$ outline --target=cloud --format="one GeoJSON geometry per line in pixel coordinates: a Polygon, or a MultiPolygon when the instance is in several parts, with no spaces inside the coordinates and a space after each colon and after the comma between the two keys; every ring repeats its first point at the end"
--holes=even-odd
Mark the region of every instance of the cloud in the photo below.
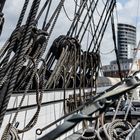
{"type": "Polygon", "coordinates": [[[129,0],[124,3],[118,2],[117,5],[119,18],[119,22],[124,22],[130,24],[136,25],[136,18],[137,18],[140,16],[136,14],[140,12],[139,5],[138,6],[139,2],[137,0],[133,1],[135,0],[129,0]]]}

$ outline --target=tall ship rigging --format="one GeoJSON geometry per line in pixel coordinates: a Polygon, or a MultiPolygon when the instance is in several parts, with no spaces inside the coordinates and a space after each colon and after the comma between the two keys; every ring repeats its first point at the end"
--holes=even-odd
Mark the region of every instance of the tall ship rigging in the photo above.
{"type": "MultiPolygon", "coordinates": [[[[54,140],[58,139],[71,140],[115,140],[132,139],[138,140],[140,109],[140,104],[139,100],[134,100],[134,97],[139,96],[139,89],[140,81],[139,70],[124,77],[121,73],[121,67],[118,53],[114,17],[114,11],[116,7],[116,0],[75,0],[71,1],[67,0],[40,0],[23,0],[21,7],[14,29],[6,39],[0,51],[0,136],[1,140],[54,140]],[[101,60],[101,46],[107,26],[111,23],[113,45],[117,59],[116,62],[120,80],[112,86],[99,92],[98,89],[98,79],[102,63],[101,60]],[[70,9],[71,15],[67,14],[70,9]]],[[[10,1],[0,0],[0,35],[2,36],[5,31],[6,20],[4,8],[10,1]]]]}

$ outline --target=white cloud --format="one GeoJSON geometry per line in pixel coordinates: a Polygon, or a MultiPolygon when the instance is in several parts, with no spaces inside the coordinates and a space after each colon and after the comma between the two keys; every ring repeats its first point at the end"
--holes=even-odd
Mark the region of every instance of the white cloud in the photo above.
{"type": "MultiPolygon", "coordinates": [[[[119,22],[124,22],[130,24],[136,25],[136,20],[138,4],[137,0],[133,1],[135,0],[129,0],[124,4],[123,4],[119,2],[117,4],[119,18],[119,22]]],[[[140,8],[139,10],[138,13],[140,10],[140,8]]]]}

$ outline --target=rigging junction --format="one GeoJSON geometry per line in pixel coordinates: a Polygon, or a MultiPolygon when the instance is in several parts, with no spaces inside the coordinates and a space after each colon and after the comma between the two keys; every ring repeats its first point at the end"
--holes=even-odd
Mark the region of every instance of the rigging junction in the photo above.
{"type": "MultiPolygon", "coordinates": [[[[38,122],[41,109],[41,106],[48,104],[54,104],[60,101],[63,105],[63,113],[59,118],[54,120],[43,128],[38,128],[35,133],[40,136],[44,130],[51,128],[54,124],[56,127],[48,132],[43,136],[39,137],[40,140],[53,140],[59,137],[75,127],[78,123],[82,122],[92,127],[90,136],[84,134],[78,138],[83,139],[125,139],[132,130],[135,123],[133,123],[133,118],[129,120],[128,117],[130,115],[139,117],[140,115],[136,109],[131,113],[132,106],[133,92],[136,87],[140,85],[140,80],[136,72],[133,76],[129,76],[124,80],[120,73],[121,82],[118,83],[112,87],[99,94],[96,90],[97,89],[96,84],[99,73],[101,60],[100,59],[100,47],[106,28],[111,18],[113,38],[116,54],[117,56],[117,49],[114,22],[113,11],[116,4],[116,0],[102,1],[103,7],[100,12],[100,14],[95,26],[95,21],[94,17],[98,12],[98,7],[101,1],[99,0],[91,0],[75,1],[75,9],[74,18],[71,22],[71,26],[70,27],[65,35],[59,35],[53,42],[46,54],[46,48],[48,47],[48,43],[54,30],[62,9],[63,8],[67,16],[66,10],[64,6],[66,0],[60,0],[55,9],[51,7],[53,0],[46,0],[40,10],[41,0],[33,0],[25,23],[23,23],[29,4],[29,0],[25,0],[22,10],[15,29],[0,51],[0,59],[1,57],[0,66],[0,126],[2,126],[5,115],[10,111],[14,113],[9,122],[8,121],[0,139],[5,140],[12,139],[17,140],[21,139],[20,134],[23,134],[31,130],[38,122]],[[19,129],[20,124],[17,120],[18,114],[24,109],[28,109],[35,106],[37,107],[35,112],[27,124],[25,120],[24,128],[19,129]],[[44,90],[51,90],[61,89],[63,92],[63,97],[60,99],[52,101],[42,102],[44,90]],[[18,106],[8,109],[8,104],[12,96],[17,94],[16,93],[23,95],[22,96],[18,106]],[[26,97],[31,91],[36,92],[36,98],[35,96],[36,103],[31,105],[23,106],[24,101],[26,97]],[[89,37],[86,51],[83,50],[82,46],[87,30],[91,37],[89,37]],[[118,120],[117,115],[120,106],[121,104],[126,112],[122,114],[122,118],[118,120]],[[112,108],[116,109],[115,113],[111,117],[104,115],[112,108]],[[109,118],[107,121],[113,116],[113,120],[108,123],[102,120],[104,116],[109,118]],[[41,28],[38,28],[38,23],[41,18],[45,19],[41,28]],[[121,101],[125,102],[130,101],[128,106],[123,105],[121,101]],[[67,90],[71,88],[72,94],[67,95],[67,90]],[[62,124],[56,125],[60,121],[65,120],[62,124]],[[45,11],[46,11],[45,17],[42,17],[45,11]],[[129,95],[132,96],[129,100],[129,95]]],[[[2,12],[6,0],[2,0],[0,3],[0,32],[1,34],[4,23],[4,15],[2,12]]],[[[119,61],[119,59],[117,59],[119,70],[121,72],[119,61]]],[[[88,128],[84,127],[84,128],[88,130],[88,128]]],[[[16,100],[14,102],[15,105],[16,100]]]]}

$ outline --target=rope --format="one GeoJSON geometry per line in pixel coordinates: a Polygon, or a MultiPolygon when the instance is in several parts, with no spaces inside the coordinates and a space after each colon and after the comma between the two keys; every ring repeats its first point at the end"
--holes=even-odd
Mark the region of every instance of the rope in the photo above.
{"type": "Polygon", "coordinates": [[[134,90],[131,91],[133,92],[128,106],[128,107],[126,111],[126,113],[124,119],[126,121],[130,110],[132,105],[132,100],[133,102],[134,95],[136,91],[134,90]]]}
{"type": "Polygon", "coordinates": [[[10,44],[8,45],[8,49],[9,48],[6,56],[3,61],[3,67],[1,72],[0,70],[0,79],[2,79],[3,75],[4,77],[6,67],[7,65],[7,63],[10,57],[12,50],[13,52],[13,47],[15,46],[17,38],[18,35],[19,37],[19,33],[20,27],[22,23],[25,13],[26,12],[29,1],[30,0],[25,0],[25,2],[22,9],[20,16],[17,23],[15,31],[14,31],[12,36],[10,40],[11,40],[10,44]]]}
{"type": "MultiPolygon", "coordinates": [[[[28,113],[27,109],[25,112],[24,123],[24,127],[25,127],[27,119],[27,111],[28,113]]],[[[29,94],[27,97],[27,107],[29,104],[29,94]]],[[[24,132],[22,135],[22,140],[23,140],[24,136],[24,132]]]]}
{"type": "MultiPolygon", "coordinates": [[[[128,129],[132,130],[132,125],[128,122],[121,120],[116,120],[110,124],[108,130],[108,132],[112,140],[114,137],[113,132],[115,128],[125,128],[123,129],[130,130],[128,129]]],[[[119,137],[127,134],[131,131],[126,131],[125,133],[118,136],[117,133],[115,137],[115,138],[119,138],[119,137]],[[126,132],[127,132],[127,133],[126,134],[126,132]]],[[[117,131],[117,130],[116,129],[116,131],[117,131]]]]}
{"type": "Polygon", "coordinates": [[[45,29],[47,19],[50,9],[52,2],[52,0],[50,0],[47,11],[46,12],[45,18],[43,24],[42,29],[45,29]]]}
{"type": "Polygon", "coordinates": [[[29,41],[32,29],[32,27],[34,24],[35,17],[39,7],[40,1],[41,0],[34,0],[29,16],[27,20],[27,30],[25,34],[26,35],[23,40],[23,44],[21,41],[20,46],[22,45],[21,51],[20,49],[19,51],[20,47],[18,48],[17,52],[21,52],[18,54],[18,58],[14,60],[13,64],[13,67],[14,69],[10,71],[11,78],[10,79],[9,85],[7,90],[7,94],[5,96],[5,101],[4,99],[3,104],[1,108],[0,119],[0,125],[2,122],[3,118],[6,111],[7,105],[14,88],[17,77],[20,70],[21,69],[24,62],[23,60],[23,56],[24,56],[28,48],[27,47],[28,41],[29,41]],[[14,65],[15,65],[17,66],[14,67],[14,65]]]}
{"type": "MultiPolygon", "coordinates": [[[[22,98],[18,109],[16,114],[15,115],[13,120],[12,123],[13,124],[16,119],[17,115],[21,105],[22,105],[23,101],[28,90],[31,84],[33,78],[37,70],[37,66],[40,60],[40,59],[45,51],[45,49],[49,39],[54,27],[58,17],[60,13],[60,11],[62,7],[65,0],[62,0],[60,3],[60,8],[59,6],[58,12],[55,18],[52,26],[50,30],[49,35],[45,43],[44,43],[42,48],[43,48],[41,53],[40,56],[35,64],[35,69],[34,69],[28,84],[25,90],[24,94],[22,98]]],[[[36,113],[33,117],[32,119],[23,130],[18,130],[20,134],[21,132],[22,134],[22,132],[30,130],[31,127],[34,126],[37,120],[38,113],[40,110],[40,108],[39,108],[36,113]]],[[[34,6],[35,11],[36,11],[33,15],[34,19],[35,17],[35,15],[37,11],[39,4],[40,1],[36,2],[38,3],[34,3],[36,4],[36,8],[34,6]]],[[[25,41],[26,41],[28,37],[26,35],[25,41]]]]}
{"type": "Polygon", "coordinates": [[[6,0],[1,0],[0,3],[0,11],[1,13],[3,9],[5,4],[6,0]]]}
{"type": "MultiPolygon", "coordinates": [[[[42,95],[44,88],[44,82],[46,67],[44,69],[42,80],[43,81],[42,85],[42,89],[43,90],[39,91],[39,78],[36,74],[36,89],[37,87],[36,91],[37,95],[36,93],[37,110],[36,112],[32,118],[26,126],[21,130],[17,129],[16,131],[18,135],[18,133],[23,133],[30,130],[37,122],[37,121],[41,107],[41,105],[43,94],[42,95]]],[[[2,138],[4,139],[1,140],[8,140],[4,138],[6,138],[9,136],[8,133],[10,134],[10,132],[13,127],[9,127],[9,126],[13,126],[12,125],[16,119],[21,106],[23,102],[28,89],[29,89],[30,82],[31,82],[33,78],[32,76],[34,75],[32,75],[28,85],[27,86],[27,87],[23,96],[21,100],[18,108],[13,119],[11,124],[8,124],[6,128],[2,138]]]]}
{"type": "Polygon", "coordinates": [[[69,21],[73,21],[75,19],[71,19],[68,14],[66,10],[64,5],[63,4],[63,9],[65,14],[69,21]]]}
{"type": "Polygon", "coordinates": [[[49,2],[49,0],[47,0],[40,11],[36,19],[36,23],[38,23],[38,21],[42,15],[47,6],[49,2]]]}
{"type": "Polygon", "coordinates": [[[77,25],[77,23],[78,23],[81,16],[83,12],[86,5],[87,0],[86,0],[84,1],[83,1],[76,14],[70,27],[67,33],[67,36],[72,36],[73,33],[77,25]]]}
{"type": "MultiPolygon", "coordinates": [[[[64,77],[68,80],[64,83],[67,88],[73,76],[74,96],[75,106],[75,110],[70,113],[75,111],[78,107],[76,103],[76,93],[75,89],[77,85],[76,79],[78,67],[80,66],[80,92],[81,92],[82,78],[83,73],[83,90],[85,93],[84,88],[89,85],[86,82],[86,74],[91,73],[91,81],[94,74],[97,77],[99,67],[97,61],[94,63],[94,54],[90,54],[87,50],[83,56],[83,63],[82,65],[81,58],[81,47],[78,40],[74,38],[66,36],[63,36],[59,42],[57,42],[56,47],[62,47],[62,52],[52,73],[48,80],[45,79],[46,68],[40,68],[39,72],[43,70],[43,74],[38,73],[38,66],[45,51],[49,41],[51,35],[53,31],[61,10],[62,8],[65,9],[64,2],[66,0],[61,0],[57,7],[53,13],[47,24],[46,25],[46,21],[48,14],[48,9],[50,8],[49,3],[51,6],[51,1],[47,0],[36,18],[37,12],[40,4],[40,0],[34,0],[25,26],[24,27],[19,40],[18,47],[13,58],[11,62],[14,61],[10,67],[10,62],[5,65],[7,69],[9,65],[9,71],[6,71],[5,75],[0,77],[2,77],[2,86],[7,81],[4,79],[11,79],[8,82],[5,98],[7,98],[3,102],[2,111],[1,115],[4,115],[10,97],[17,84],[19,89],[25,87],[25,91],[21,100],[18,108],[12,121],[11,124],[8,124],[4,132],[3,136],[3,140],[7,140],[10,134],[18,139],[18,133],[23,133],[31,129],[37,122],[37,121],[41,107],[42,95],[43,90],[39,92],[39,81],[43,82],[42,86],[42,90],[45,88],[43,87],[50,88],[54,83],[54,89],[58,83],[54,81],[59,81],[62,75],[62,70],[61,66],[66,66],[66,73],[64,77]],[[32,82],[35,77],[37,85],[36,88],[36,100],[38,107],[34,115],[27,125],[21,130],[16,129],[13,125],[16,121],[16,119],[24,100],[28,90],[32,87],[32,82]],[[38,33],[32,37],[32,33],[34,32],[34,27],[42,15],[48,4],[48,7],[45,18],[44,23],[43,30],[48,31],[48,35],[44,43],[39,45],[42,46],[36,50],[35,54],[33,54],[34,66],[29,61],[26,68],[21,75],[19,70],[22,70],[24,62],[25,55],[30,56],[36,41],[38,33]],[[39,79],[39,75],[43,77],[42,81],[39,79]],[[83,67],[83,72],[81,69],[81,64],[83,67]],[[25,74],[25,78],[23,80],[22,78],[25,74]],[[30,81],[26,82],[27,78],[30,81]],[[88,60],[88,56],[90,57],[88,60]],[[87,61],[90,60],[90,62],[87,61]]],[[[91,23],[92,17],[92,13],[96,8],[96,4],[93,9],[91,8],[88,9],[87,1],[85,0],[80,8],[75,10],[75,14],[72,25],[70,29],[71,37],[75,31],[75,35],[79,28],[78,26],[79,20],[86,6],[87,6],[87,16],[89,19],[89,21],[84,29],[89,28],[88,36],[87,41],[87,48],[88,50],[89,35],[90,31],[92,36],[96,37],[92,34],[93,30],[93,27],[91,23]],[[80,15],[76,15],[76,11],[78,14],[80,15]],[[91,14],[88,13],[91,12],[91,14]],[[89,26],[90,23],[90,27],[89,26]]],[[[53,56],[52,52],[49,52],[45,58],[44,63],[47,62],[44,67],[49,66],[50,70],[53,64],[55,60],[55,56],[53,56]]],[[[102,32],[101,37],[102,37],[105,29],[105,26],[102,32]]],[[[43,128],[42,131],[49,127],[49,126],[43,128]]],[[[111,14],[113,6],[112,5],[110,12],[111,14]]],[[[55,122],[58,122],[55,115],[55,122]]],[[[93,86],[92,80],[90,85],[93,86]]],[[[90,4],[94,1],[90,1],[89,5],[90,4]]],[[[65,11],[65,15],[67,13],[66,9],[65,11]]],[[[98,41],[94,44],[97,45],[98,41]]],[[[0,118],[1,121],[4,118],[0,118]]],[[[17,36],[15,41],[17,41],[17,36]]],[[[14,44],[12,47],[16,46],[14,44]]],[[[8,57],[10,56],[8,52],[8,57]]],[[[6,61],[8,62],[9,58],[6,61]]],[[[14,35],[18,33],[14,33],[14,35]]],[[[59,121],[63,118],[62,117],[59,121]]],[[[107,24],[107,22],[104,23],[107,24]]],[[[96,83],[96,77],[95,80],[96,83]]],[[[21,23],[19,26],[20,27],[21,23]]],[[[80,96],[81,99],[81,95],[80,96]]]]}
{"type": "Polygon", "coordinates": [[[113,122],[114,122],[118,112],[122,99],[122,98],[121,96],[118,102],[117,107],[114,114],[112,121],[113,122]]]}
{"type": "Polygon", "coordinates": [[[102,140],[101,135],[102,134],[104,134],[107,140],[122,139],[124,139],[130,132],[130,130],[131,132],[133,128],[131,124],[131,123],[128,122],[123,120],[118,119],[110,123],[106,123],[106,124],[99,128],[95,131],[97,136],[97,138],[102,140]]]}
{"type": "MultiPolygon", "coordinates": [[[[41,92],[39,92],[39,78],[36,74],[37,77],[36,78],[37,83],[36,81],[37,85],[36,84],[37,88],[36,94],[37,93],[36,95],[37,109],[36,113],[34,115],[27,125],[21,130],[18,130],[18,133],[22,133],[30,130],[37,122],[37,121],[39,114],[41,106],[42,99],[43,95],[41,90],[41,92]]],[[[19,113],[20,107],[17,111],[17,113],[16,113],[12,122],[14,122],[16,119],[18,111],[19,113]]],[[[23,96],[21,101],[19,107],[21,106],[23,102],[25,97],[23,96]]]]}
{"type": "Polygon", "coordinates": [[[86,5],[88,9],[85,17],[84,18],[79,30],[77,34],[77,38],[79,36],[81,31],[82,27],[86,21],[87,17],[89,17],[84,31],[82,34],[81,38],[80,39],[80,43],[82,41],[86,31],[88,28],[90,22],[92,18],[92,16],[94,12],[99,1],[100,0],[97,0],[95,3],[94,1],[94,0],[90,2],[90,6],[88,8],[87,2],[86,5]],[[92,6],[94,3],[94,5],[92,10],[92,6]],[[91,14],[89,14],[89,13],[91,9],[91,14]]]}
{"type": "Polygon", "coordinates": [[[114,17],[112,13],[111,21],[112,29],[113,39],[115,51],[117,60],[118,70],[120,79],[122,82],[122,79],[121,68],[119,59],[117,46],[116,41],[115,30],[114,21],[114,17]]]}
{"type": "Polygon", "coordinates": [[[52,31],[51,30],[53,30],[54,27],[53,26],[55,25],[55,21],[56,22],[61,10],[65,0],[61,0],[54,12],[48,22],[44,28],[44,30],[48,30],[48,29],[50,26],[53,20],[54,20],[53,24],[50,30],[50,33],[49,33],[50,35],[52,31]]]}
{"type": "Polygon", "coordinates": [[[4,23],[5,19],[4,21],[4,14],[2,13],[0,13],[0,35],[1,35],[4,23]]]}
{"type": "Polygon", "coordinates": [[[16,140],[20,140],[19,135],[18,137],[17,129],[13,127],[11,127],[13,126],[9,123],[6,127],[2,136],[1,140],[6,140],[11,139],[16,140]],[[9,134],[7,137],[7,133],[9,133],[9,134]],[[10,129],[10,130],[9,131],[9,129],[10,129]]]}
{"type": "Polygon", "coordinates": [[[101,54],[103,55],[107,55],[113,53],[115,49],[112,49],[111,51],[104,53],[100,51],[101,54]]]}
{"type": "Polygon", "coordinates": [[[92,44],[95,38],[95,35],[96,37],[96,39],[94,44],[94,48],[92,49],[93,53],[95,50],[96,54],[99,49],[99,47],[101,43],[101,41],[103,36],[109,20],[110,18],[110,16],[114,8],[115,2],[113,1],[114,2],[110,1],[110,2],[109,9],[108,7],[108,3],[109,3],[107,0],[106,3],[102,11],[102,13],[97,25],[96,29],[94,33],[94,36],[91,41],[88,49],[88,53],[90,51],[92,44]],[[101,20],[102,22],[103,17],[105,17],[103,21],[102,26],[101,24],[101,20]],[[100,30],[97,37],[96,33],[97,35],[97,32],[99,29],[100,28],[100,30]],[[106,11],[105,13],[106,9],[108,9],[107,12],[106,11]],[[99,27],[101,26],[101,28],[99,27]],[[99,45],[98,43],[99,41],[99,45]]]}

